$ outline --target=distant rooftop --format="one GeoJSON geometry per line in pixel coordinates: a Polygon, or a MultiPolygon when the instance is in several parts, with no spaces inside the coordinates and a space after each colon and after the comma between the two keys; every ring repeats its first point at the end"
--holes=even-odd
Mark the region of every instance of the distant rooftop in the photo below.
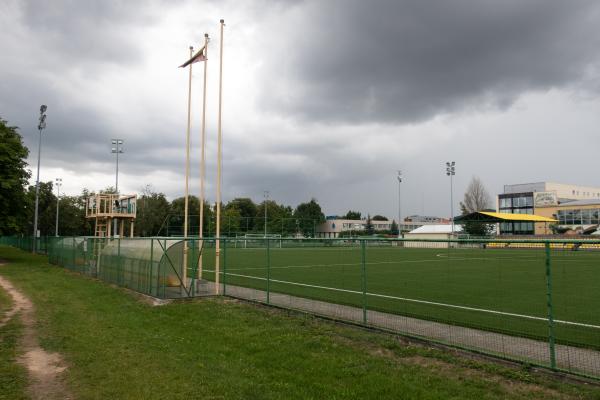
{"type": "MultiPolygon", "coordinates": [[[[450,234],[452,233],[452,225],[448,224],[438,224],[434,225],[424,225],[408,233],[414,234],[412,233],[419,234],[431,234],[435,233],[450,234]]],[[[454,232],[461,232],[463,227],[459,225],[454,225],[454,232]]]]}

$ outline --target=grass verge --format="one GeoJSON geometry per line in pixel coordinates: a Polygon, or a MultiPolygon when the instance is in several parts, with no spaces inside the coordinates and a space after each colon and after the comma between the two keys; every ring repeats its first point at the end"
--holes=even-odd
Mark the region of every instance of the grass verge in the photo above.
{"type": "Polygon", "coordinates": [[[137,300],[131,293],[47,264],[47,259],[0,245],[0,257],[9,262],[0,269],[0,274],[8,278],[35,303],[41,344],[46,350],[61,353],[69,365],[67,381],[72,392],[80,399],[117,398],[121,399],[196,398],[257,399],[378,398],[445,399],[451,398],[514,399],[545,398],[600,398],[597,387],[560,382],[522,370],[517,370],[484,361],[467,360],[447,352],[402,343],[388,336],[325,322],[306,316],[298,316],[222,299],[181,302],[159,307],[151,307],[137,300]]]}

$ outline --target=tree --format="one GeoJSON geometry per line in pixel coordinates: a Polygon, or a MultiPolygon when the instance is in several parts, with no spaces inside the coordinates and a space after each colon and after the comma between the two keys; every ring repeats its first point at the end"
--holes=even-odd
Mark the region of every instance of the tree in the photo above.
{"type": "Polygon", "coordinates": [[[343,219],[354,220],[360,220],[361,218],[361,213],[357,211],[355,211],[349,210],[343,218],[343,219]]]}
{"type": "Polygon", "coordinates": [[[20,233],[31,233],[24,231],[27,225],[26,220],[27,216],[26,207],[26,192],[27,182],[30,176],[30,171],[26,170],[27,165],[26,161],[29,151],[22,141],[22,137],[17,131],[16,127],[7,126],[7,122],[0,118],[0,171],[2,171],[2,178],[0,182],[0,235],[10,235],[20,233]]]}
{"type": "Polygon", "coordinates": [[[60,214],[59,219],[59,236],[74,236],[89,235],[93,234],[93,222],[85,218],[85,201],[89,194],[88,190],[84,189],[81,195],[77,196],[70,196],[64,195],[60,196],[59,209],[60,214]]]}
{"type": "Polygon", "coordinates": [[[254,219],[256,216],[258,211],[257,206],[250,198],[235,198],[229,202],[226,206],[226,208],[234,208],[238,210],[240,218],[239,225],[239,229],[246,231],[253,231],[255,222],[254,219]]]}
{"type": "Polygon", "coordinates": [[[135,226],[135,232],[136,236],[150,236],[157,235],[170,210],[170,204],[163,193],[158,193],[153,189],[151,185],[146,185],[142,191],[142,195],[137,200],[137,208],[135,226]]]}
{"type": "MultiPolygon", "coordinates": [[[[47,182],[39,182],[38,221],[38,228],[41,236],[54,236],[55,232],[56,197],[53,192],[53,181],[47,182]]],[[[30,185],[26,196],[25,207],[26,217],[24,227],[25,227],[24,231],[28,234],[33,233],[33,223],[35,212],[35,205],[36,189],[35,185],[30,185]]]]}
{"type": "Polygon", "coordinates": [[[373,216],[372,220],[375,221],[388,221],[388,218],[380,215],[376,215],[374,216],[373,216]]]}
{"type": "MultiPolygon", "coordinates": [[[[185,207],[185,197],[180,197],[173,200],[170,205],[169,226],[168,233],[170,236],[177,235],[183,235],[184,233],[185,207]]],[[[193,195],[188,195],[188,235],[194,234],[198,234],[199,228],[199,217],[200,203],[199,198],[193,195]]]]}
{"type": "Polygon", "coordinates": [[[365,233],[368,235],[373,235],[374,233],[374,228],[370,215],[368,215],[367,218],[365,226],[365,233]]]}
{"type": "Polygon", "coordinates": [[[392,223],[390,229],[390,233],[393,235],[399,235],[399,227],[395,220],[392,220],[392,223]]]}
{"type": "MultiPolygon", "coordinates": [[[[460,204],[462,214],[465,215],[490,208],[491,204],[491,197],[480,179],[474,176],[471,180],[464,195],[464,199],[460,204]]],[[[463,230],[470,235],[481,236],[489,234],[491,228],[489,224],[473,221],[465,221],[463,230]]]]}
{"type": "Polygon", "coordinates": [[[297,206],[294,212],[293,216],[297,221],[301,233],[305,236],[314,236],[315,229],[316,225],[325,221],[325,217],[320,206],[314,198],[307,203],[302,203],[297,206]]]}
{"type": "MultiPolygon", "coordinates": [[[[273,234],[274,233],[286,236],[295,232],[295,223],[293,219],[293,211],[291,207],[279,204],[272,200],[266,202],[267,210],[267,233],[273,234]]],[[[264,233],[265,202],[264,204],[264,200],[261,204],[257,205],[257,211],[255,219],[255,232],[260,233],[264,233]]]]}

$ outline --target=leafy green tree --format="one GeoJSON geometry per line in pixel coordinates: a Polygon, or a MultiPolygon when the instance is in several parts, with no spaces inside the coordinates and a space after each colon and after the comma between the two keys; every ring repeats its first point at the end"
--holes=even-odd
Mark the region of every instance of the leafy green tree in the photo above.
{"type": "Polygon", "coordinates": [[[164,194],[156,192],[150,185],[147,185],[142,192],[141,196],[137,200],[137,208],[135,226],[135,236],[151,236],[158,235],[162,225],[165,221],[170,210],[170,205],[164,194]]]}
{"type": "MultiPolygon", "coordinates": [[[[170,236],[176,235],[184,235],[185,197],[180,197],[172,200],[170,207],[170,214],[168,218],[168,230],[170,236]]],[[[199,228],[199,215],[200,205],[199,198],[191,194],[188,198],[188,235],[198,234],[199,228]]]]}
{"type": "Polygon", "coordinates": [[[78,196],[68,196],[64,195],[60,197],[59,208],[59,236],[70,236],[93,235],[93,221],[85,218],[85,200],[89,193],[84,189],[83,193],[78,196]]]}
{"type": "Polygon", "coordinates": [[[314,230],[316,225],[326,221],[320,206],[314,198],[308,202],[299,204],[296,208],[293,215],[298,221],[300,232],[305,236],[314,236],[314,230]]]}
{"type": "Polygon", "coordinates": [[[368,215],[365,226],[365,233],[368,235],[373,235],[375,231],[374,228],[370,215],[368,215]]]}
{"type": "MultiPolygon", "coordinates": [[[[38,221],[38,228],[41,236],[54,236],[55,232],[56,197],[53,192],[53,181],[47,182],[39,182],[38,221]]],[[[35,185],[30,185],[26,196],[25,209],[26,213],[25,232],[28,234],[33,234],[33,223],[35,211],[35,196],[36,190],[35,185]]]]}
{"type": "Polygon", "coordinates": [[[235,237],[240,231],[240,227],[241,217],[240,210],[235,207],[230,207],[226,206],[222,209],[221,216],[221,230],[222,236],[226,236],[235,237]]]}
{"type": "Polygon", "coordinates": [[[392,223],[390,229],[390,233],[393,235],[398,235],[399,233],[399,227],[395,220],[392,220],[392,223]]]}
{"type": "Polygon", "coordinates": [[[375,221],[388,221],[388,218],[380,215],[376,215],[374,216],[373,216],[372,220],[375,221]]]}
{"type": "Polygon", "coordinates": [[[361,218],[361,213],[357,211],[355,211],[349,210],[346,214],[346,215],[342,217],[343,219],[356,220],[360,220],[361,218]]]}
{"type": "MultiPolygon", "coordinates": [[[[272,200],[266,202],[267,210],[267,234],[280,234],[286,236],[295,232],[295,224],[291,207],[279,204],[272,200]]],[[[264,233],[265,205],[264,201],[257,206],[257,211],[255,219],[255,232],[260,233],[264,233]]]]}
{"type": "Polygon", "coordinates": [[[235,198],[229,202],[226,206],[226,208],[234,208],[238,210],[240,218],[239,225],[239,229],[243,231],[250,231],[254,230],[255,226],[255,218],[257,214],[258,210],[257,205],[249,198],[235,198]]]}
{"type": "Polygon", "coordinates": [[[17,132],[17,128],[8,126],[6,121],[0,119],[0,169],[1,173],[0,188],[0,235],[10,235],[20,233],[32,233],[24,230],[28,227],[26,220],[28,215],[26,211],[26,191],[27,183],[30,173],[26,168],[27,164],[26,161],[29,151],[22,141],[21,135],[17,132]]]}

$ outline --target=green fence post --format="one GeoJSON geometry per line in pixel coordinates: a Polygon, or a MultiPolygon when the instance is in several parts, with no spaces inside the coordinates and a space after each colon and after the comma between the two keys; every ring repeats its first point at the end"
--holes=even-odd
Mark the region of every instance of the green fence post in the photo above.
{"type": "Polygon", "coordinates": [[[367,325],[367,309],[366,274],[366,242],[363,238],[361,241],[361,287],[363,299],[362,303],[363,309],[363,324],[367,325]]]}
{"type": "Polygon", "coordinates": [[[267,252],[266,251],[267,259],[267,300],[266,298],[267,304],[270,304],[270,255],[270,240],[266,238],[267,252]]]}
{"type": "Polygon", "coordinates": [[[226,294],[226,288],[227,264],[227,244],[228,240],[227,239],[223,241],[223,276],[222,280],[223,290],[223,296],[227,295],[226,294]]]}
{"type": "MultiPolygon", "coordinates": [[[[152,294],[152,274],[154,270],[153,252],[154,246],[154,239],[151,239],[150,252],[150,280],[149,278],[150,286],[150,291],[152,294]]],[[[156,290],[155,294],[157,298],[158,297],[159,279],[159,274],[158,267],[156,273],[157,277],[156,286],[156,290]]]]}
{"type": "Polygon", "coordinates": [[[86,274],[87,275],[89,275],[88,260],[88,253],[87,255],[88,247],[88,238],[86,237],[84,237],[83,244],[83,267],[86,274]]]}
{"type": "Polygon", "coordinates": [[[547,294],[547,312],[549,336],[550,367],[553,369],[556,369],[556,359],[555,342],[554,325],[553,312],[552,289],[551,257],[550,246],[550,242],[545,242],[545,260],[546,272],[547,294]]]}
{"type": "Polygon", "coordinates": [[[77,270],[76,263],[76,243],[74,235],[72,238],[72,261],[73,269],[77,270]]]}

